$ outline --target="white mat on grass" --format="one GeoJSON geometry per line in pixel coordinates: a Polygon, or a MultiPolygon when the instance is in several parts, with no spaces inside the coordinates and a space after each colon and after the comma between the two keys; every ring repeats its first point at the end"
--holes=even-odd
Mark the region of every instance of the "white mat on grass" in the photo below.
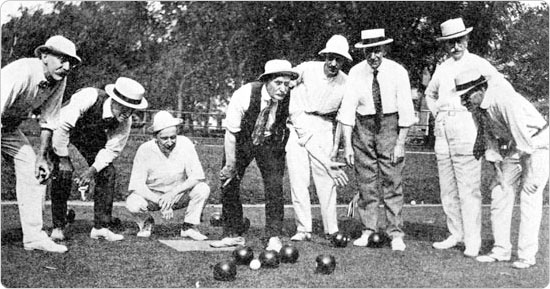
{"type": "Polygon", "coordinates": [[[176,250],[181,252],[186,251],[232,251],[237,247],[214,248],[210,246],[210,243],[215,242],[211,240],[202,241],[182,240],[160,240],[158,241],[176,250]]]}

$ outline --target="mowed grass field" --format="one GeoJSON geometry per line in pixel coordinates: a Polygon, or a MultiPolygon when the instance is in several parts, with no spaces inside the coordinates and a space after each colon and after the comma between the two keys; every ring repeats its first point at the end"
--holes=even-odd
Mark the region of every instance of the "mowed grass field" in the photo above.
{"type": "MultiPolygon", "coordinates": [[[[404,174],[404,181],[403,186],[405,203],[415,202],[419,204],[440,204],[437,164],[435,156],[430,148],[407,146],[404,174]]],[[[223,139],[192,138],[202,164],[207,180],[212,192],[209,200],[210,204],[220,204],[219,180],[218,174],[222,166],[223,152],[223,139]]],[[[117,170],[117,180],[115,196],[115,201],[123,201],[128,194],[127,190],[134,156],[138,146],[152,137],[145,135],[131,135],[127,145],[120,156],[115,160],[114,164],[117,170]]],[[[261,204],[265,202],[263,191],[263,185],[259,171],[253,161],[247,170],[241,186],[241,199],[244,204],[261,204]]],[[[2,200],[15,200],[15,178],[12,170],[5,163],[2,159],[2,200]]],[[[350,179],[349,185],[338,190],[337,204],[345,204],[349,202],[357,191],[353,168],[344,168],[350,179]]],[[[491,165],[484,161],[481,176],[482,180],[481,189],[483,196],[483,203],[490,204],[490,193],[489,188],[494,172],[491,165]]],[[[76,170],[75,175],[86,169],[87,165],[82,157],[71,144],[69,148],[72,160],[76,170]]],[[[291,200],[288,176],[286,171],[283,184],[285,203],[290,204],[291,200]]],[[[312,203],[318,203],[314,185],[310,186],[312,203]]],[[[70,200],[76,200],[80,198],[79,192],[73,188],[70,200]]],[[[29,140],[37,148],[39,139],[35,136],[29,136],[29,140]]],[[[544,203],[548,205],[548,185],[544,194],[544,203]]],[[[36,127],[31,121],[26,121],[27,127],[36,127]]]]}
{"type": "MultiPolygon", "coordinates": [[[[179,226],[176,220],[182,221],[183,211],[177,211],[175,221],[164,222],[158,214],[154,214],[156,224],[149,239],[135,237],[138,228],[122,206],[115,206],[114,215],[122,219],[122,225],[115,230],[125,235],[125,240],[114,243],[89,239],[93,216],[93,207],[70,204],[77,214],[76,221],[67,228],[69,252],[62,254],[55,254],[36,251],[28,252],[23,249],[16,205],[2,205],[2,216],[1,281],[3,286],[13,288],[189,288],[197,287],[220,288],[293,288],[300,287],[323,288],[543,288],[549,285],[548,241],[549,237],[548,206],[545,207],[540,235],[540,249],[537,255],[537,265],[527,270],[512,269],[510,262],[485,264],[463,256],[463,246],[441,251],[432,248],[431,244],[446,237],[445,217],[440,206],[405,206],[403,211],[406,251],[393,253],[388,245],[380,249],[355,247],[350,244],[345,248],[334,248],[323,238],[321,221],[318,208],[314,209],[314,233],[312,242],[293,243],[301,254],[296,264],[281,264],[279,268],[254,271],[245,266],[238,266],[236,280],[232,282],[215,281],[211,269],[216,263],[231,258],[231,251],[206,252],[202,251],[180,252],[159,242],[159,240],[179,240],[179,226]],[[320,254],[330,254],[336,258],[336,269],[332,275],[315,275],[315,258],[320,254]]],[[[263,229],[264,211],[262,206],[245,207],[245,214],[253,223],[245,237],[257,257],[263,248],[259,239],[263,229]]],[[[220,210],[219,206],[210,205],[204,210],[205,221],[198,227],[212,239],[220,238],[221,228],[209,226],[208,219],[211,213],[220,210]]],[[[358,220],[344,218],[345,208],[340,207],[339,228],[355,237],[361,233],[358,220]]],[[[488,207],[483,208],[483,241],[482,252],[487,252],[492,246],[488,207]]],[[[286,208],[283,241],[290,244],[289,238],[295,231],[292,208],[286,208]]],[[[514,212],[512,241],[514,246],[513,261],[517,258],[516,251],[519,214],[517,206],[514,212]]],[[[51,224],[50,209],[48,204],[44,216],[45,224],[51,224]]]]}

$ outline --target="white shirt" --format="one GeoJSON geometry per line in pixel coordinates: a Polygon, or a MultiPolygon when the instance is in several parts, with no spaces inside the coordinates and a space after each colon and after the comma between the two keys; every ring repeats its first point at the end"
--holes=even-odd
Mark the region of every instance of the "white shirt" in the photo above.
{"type": "MultiPolygon", "coordinates": [[[[227,109],[226,114],[225,125],[227,130],[233,133],[238,133],[241,129],[241,121],[249,107],[251,99],[252,88],[252,84],[248,83],[236,90],[233,94],[227,109]]],[[[278,104],[277,100],[271,98],[268,93],[265,85],[263,85],[261,89],[261,104],[260,111],[266,107],[267,107],[270,100],[275,101],[274,105],[270,112],[266,126],[266,128],[271,128],[275,121],[278,104]]],[[[266,129],[265,136],[271,135],[271,132],[266,129]]]]}
{"type": "Polygon", "coordinates": [[[136,152],[129,182],[129,191],[143,191],[143,189],[164,193],[168,192],[173,188],[180,185],[188,179],[204,180],[205,176],[193,143],[186,136],[177,136],[176,145],[167,158],[158,146],[155,139],[146,142],[141,145],[136,152]]]}
{"type": "MultiPolygon", "coordinates": [[[[381,96],[383,112],[384,114],[395,113],[397,112],[399,117],[398,124],[401,127],[409,127],[417,122],[413,105],[409,80],[408,73],[400,64],[384,57],[378,69],[377,79],[379,84],[381,96]]],[[[374,104],[372,93],[372,85],[374,76],[372,67],[365,60],[351,68],[346,84],[346,89],[341,107],[338,113],[338,120],[343,124],[353,126],[355,125],[355,117],[356,112],[361,115],[376,115],[376,110],[374,104]]]]}
{"type": "Polygon", "coordinates": [[[46,85],[48,83],[45,77],[45,67],[39,58],[22,58],[7,65],[1,69],[1,80],[0,110],[2,118],[25,119],[34,109],[40,109],[40,118],[39,123],[42,128],[53,130],[56,128],[62,101],[62,97],[66,86],[66,78],[56,83],[51,88],[46,85]]]}
{"type": "MultiPolygon", "coordinates": [[[[546,121],[533,105],[525,98],[519,94],[509,85],[500,85],[503,83],[488,81],[489,85],[484,97],[483,101],[480,106],[482,109],[486,109],[490,117],[491,122],[488,126],[493,134],[497,137],[506,141],[512,141],[516,144],[516,149],[525,154],[531,154],[536,149],[544,148],[548,149],[549,145],[548,132],[548,127],[538,135],[534,136],[536,134],[547,125],[546,121]]],[[[498,146],[495,145],[496,140],[490,139],[491,143],[487,149],[495,151],[486,153],[495,155],[498,151],[498,146]]]]}
{"type": "MultiPolygon", "coordinates": [[[[315,132],[320,131],[332,130],[333,125],[332,121],[315,114],[326,114],[336,112],[339,108],[343,97],[347,75],[341,71],[334,77],[327,77],[324,71],[325,62],[315,61],[310,62],[305,62],[294,68],[301,75],[297,80],[297,85],[291,91],[291,96],[289,106],[289,128],[294,129],[300,139],[299,142],[304,145],[315,132]]],[[[333,140],[326,140],[331,142],[333,140]]]]}
{"type": "MultiPolygon", "coordinates": [[[[52,138],[52,142],[54,150],[58,156],[68,156],[68,145],[70,141],[70,131],[74,128],[76,123],[86,111],[94,105],[98,98],[98,93],[96,89],[92,88],[85,88],[72,95],[70,102],[61,109],[59,127],[55,130],[52,138]]],[[[113,162],[120,154],[127,142],[130,133],[132,121],[131,116],[115,128],[106,130],[107,137],[107,141],[104,148],[99,151],[92,166],[99,172],[113,162]]],[[[103,104],[103,119],[113,117],[111,109],[111,100],[110,96],[103,104]]]]}
{"type": "Polygon", "coordinates": [[[437,67],[432,78],[425,91],[427,105],[434,116],[440,111],[452,110],[463,111],[467,110],[461,103],[460,97],[454,91],[455,85],[454,81],[457,75],[467,70],[476,69],[487,78],[495,79],[499,77],[504,79],[502,75],[486,60],[474,54],[470,53],[466,50],[462,58],[457,61],[451,57],[446,60],[437,67]]]}

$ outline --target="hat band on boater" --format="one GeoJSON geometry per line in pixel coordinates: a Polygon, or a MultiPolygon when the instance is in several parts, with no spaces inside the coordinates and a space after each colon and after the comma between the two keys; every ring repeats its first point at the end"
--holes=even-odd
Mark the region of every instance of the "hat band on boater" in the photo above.
{"type": "Polygon", "coordinates": [[[387,39],[388,38],[382,37],[373,38],[363,39],[362,40],[361,44],[364,45],[368,45],[376,43],[381,42],[387,39]]]}
{"type": "Polygon", "coordinates": [[[485,77],[481,76],[478,79],[462,84],[456,86],[456,90],[459,91],[467,89],[478,85],[479,84],[483,83],[485,81],[485,77]]]}
{"type": "Polygon", "coordinates": [[[131,104],[136,105],[140,104],[141,103],[141,99],[137,100],[135,99],[131,99],[118,92],[119,91],[115,88],[114,87],[113,92],[114,94],[122,100],[131,104]]]}

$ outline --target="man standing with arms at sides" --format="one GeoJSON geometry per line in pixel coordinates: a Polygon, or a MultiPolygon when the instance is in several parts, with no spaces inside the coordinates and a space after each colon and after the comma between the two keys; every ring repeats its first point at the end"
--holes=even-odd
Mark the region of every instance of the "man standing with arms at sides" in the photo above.
{"type": "Polygon", "coordinates": [[[356,246],[367,246],[370,235],[378,230],[378,209],[380,202],[384,204],[387,222],[386,232],[392,240],[391,244],[392,250],[401,251],[405,250],[402,214],[403,200],[402,175],[405,153],[405,142],[409,127],[417,121],[414,112],[408,73],[401,65],[385,57],[387,46],[394,40],[385,37],[384,29],[371,29],[360,32],[362,41],[354,46],[363,49],[365,60],[354,66],[350,71],[342,104],[338,114],[338,119],[341,123],[345,141],[345,158],[348,165],[354,166],[360,193],[357,206],[364,227],[362,236],[352,243],[356,246]]]}
{"type": "Polygon", "coordinates": [[[284,214],[284,203],[282,186],[285,164],[285,147],[288,137],[287,121],[290,86],[290,82],[299,76],[287,60],[270,60],[265,65],[265,72],[259,77],[257,82],[246,84],[234,92],[228,107],[226,115],[226,124],[224,166],[220,172],[220,180],[222,184],[222,203],[223,239],[211,243],[211,247],[226,247],[244,245],[246,240],[241,236],[245,230],[243,222],[243,209],[240,197],[240,182],[250,162],[255,159],[262,176],[264,184],[266,204],[265,206],[266,224],[263,241],[267,241],[267,249],[279,251],[282,246],[281,237],[284,214]]]}
{"type": "Polygon", "coordinates": [[[16,178],[16,192],[23,235],[23,243],[26,250],[39,250],[62,253],[67,251],[67,247],[53,242],[43,230],[42,205],[46,190],[46,182],[49,178],[51,172],[48,162],[48,152],[51,147],[52,132],[56,129],[63,95],[66,85],[66,76],[74,66],[80,63],[81,59],[77,56],[75,44],[59,34],[48,39],[45,44],[36,48],[35,54],[39,58],[22,58],[11,63],[1,69],[1,116],[2,130],[1,138],[2,166],[7,161],[14,166],[16,178]],[[18,127],[31,113],[36,111],[40,112],[40,145],[38,158],[33,150],[29,141],[18,127]]]}
{"type": "Polygon", "coordinates": [[[442,43],[449,58],[437,67],[425,93],[428,107],[435,118],[434,134],[436,139],[434,149],[437,157],[441,199],[443,209],[447,217],[447,226],[451,235],[445,240],[432,244],[435,249],[449,249],[464,241],[465,246],[464,256],[474,257],[479,254],[481,243],[481,194],[480,190],[481,162],[482,151],[474,152],[474,145],[476,138],[477,128],[471,113],[461,104],[460,97],[453,92],[455,77],[461,72],[468,69],[476,68],[484,75],[493,78],[501,77],[497,70],[486,60],[468,52],[468,34],[474,29],[465,27],[462,18],[455,18],[441,24],[442,37],[436,39],[442,43]]]}
{"type": "Polygon", "coordinates": [[[345,172],[338,168],[338,163],[333,163],[330,159],[330,155],[333,145],[333,125],[337,111],[340,106],[344,92],[347,75],[340,70],[346,61],[352,61],[347,40],[343,35],[334,35],[328,41],[325,48],[318,53],[326,58],[324,62],[318,61],[305,62],[294,68],[301,75],[297,80],[297,85],[291,92],[290,104],[289,108],[290,118],[289,124],[290,134],[286,147],[286,158],[289,175],[293,205],[296,218],[297,232],[290,240],[295,241],[306,241],[311,239],[312,223],[311,208],[309,187],[312,174],[320,204],[325,234],[329,236],[338,232],[336,205],[336,185],[347,185],[348,180],[345,172]]]}
{"type": "Polygon", "coordinates": [[[511,266],[517,269],[527,269],[536,264],[536,256],[539,245],[538,241],[543,205],[543,190],[548,183],[549,171],[549,140],[548,123],[530,102],[519,94],[506,82],[487,80],[476,68],[459,74],[455,79],[455,87],[464,104],[479,120],[480,134],[486,142],[485,158],[494,165],[496,173],[496,184],[491,193],[491,223],[495,242],[490,253],[475,258],[480,262],[510,261],[512,253],[512,245],[510,241],[511,222],[517,187],[521,184],[520,199],[520,218],[517,259],[511,266]],[[501,150],[501,144],[506,144],[505,150],[501,150]]]}
{"type": "Polygon", "coordinates": [[[94,201],[94,225],[89,236],[94,239],[102,238],[108,241],[116,241],[124,239],[122,235],[113,233],[109,228],[113,222],[112,216],[113,200],[115,192],[116,171],[113,162],[120,154],[127,142],[130,132],[132,121],[131,116],[135,109],[144,109],[149,105],[144,97],[145,90],[141,84],[129,78],[119,77],[115,84],[107,84],[104,90],[91,87],[82,89],[73,94],[69,102],[61,109],[60,118],[60,125],[53,135],[54,165],[56,175],[51,184],[53,229],[51,238],[61,240],[65,239],[64,230],[66,223],[67,202],[71,190],[73,166],[68,151],[69,142],[73,144],[82,155],[90,167],[79,174],[75,181],[79,187],[86,187],[95,180],[94,201]]]}

